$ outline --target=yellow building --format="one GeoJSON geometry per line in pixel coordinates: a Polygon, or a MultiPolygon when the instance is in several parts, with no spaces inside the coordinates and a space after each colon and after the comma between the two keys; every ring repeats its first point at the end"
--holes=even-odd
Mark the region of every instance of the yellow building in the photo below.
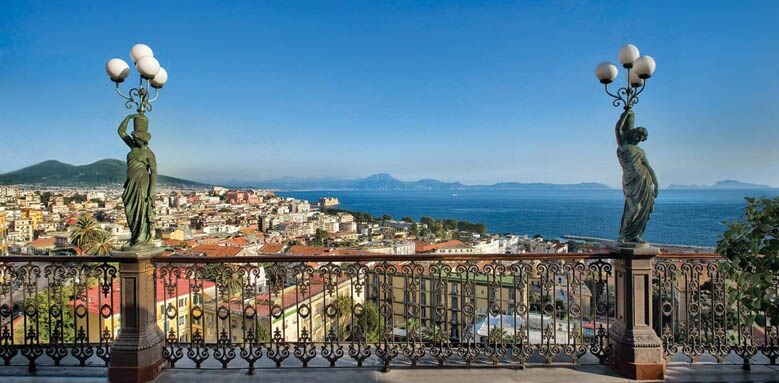
{"type": "Polygon", "coordinates": [[[7,248],[7,243],[6,239],[7,231],[7,213],[3,211],[0,211],[0,255],[6,254],[7,248]]]}
{"type": "MultiPolygon", "coordinates": [[[[498,274],[494,280],[482,273],[471,275],[466,279],[465,275],[459,276],[454,272],[440,278],[430,274],[428,263],[420,262],[424,269],[423,275],[404,275],[402,265],[397,266],[398,272],[390,277],[392,296],[392,321],[394,329],[405,329],[410,326],[417,326],[424,328],[430,326],[439,326],[446,330],[448,336],[457,337],[462,332],[462,327],[470,325],[466,320],[472,321],[489,313],[494,315],[511,313],[522,305],[528,306],[529,287],[518,283],[515,288],[513,277],[506,272],[502,277],[498,274]],[[443,306],[445,310],[437,310],[438,306],[443,306]]],[[[369,297],[380,307],[384,303],[382,285],[385,281],[383,275],[371,274],[369,297]]]]}
{"type": "Polygon", "coordinates": [[[30,220],[30,223],[34,231],[43,220],[43,211],[39,209],[24,208],[20,210],[22,218],[26,218],[30,220]]]}

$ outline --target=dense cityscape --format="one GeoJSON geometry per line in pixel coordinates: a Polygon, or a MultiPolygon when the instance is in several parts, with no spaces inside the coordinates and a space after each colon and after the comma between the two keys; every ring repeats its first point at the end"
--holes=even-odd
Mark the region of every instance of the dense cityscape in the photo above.
{"type": "MultiPolygon", "coordinates": [[[[278,253],[305,255],[345,254],[359,252],[388,254],[441,253],[481,254],[564,253],[569,251],[569,244],[533,236],[508,234],[500,235],[488,234],[484,225],[449,219],[422,217],[418,223],[410,217],[373,217],[364,213],[339,211],[337,199],[325,197],[313,202],[278,196],[268,190],[230,190],[220,187],[208,189],[168,189],[157,192],[155,207],[156,244],[178,254],[227,254],[235,256],[278,253]]],[[[109,254],[111,249],[120,247],[130,236],[122,204],[120,187],[61,188],[44,188],[29,186],[0,186],[0,248],[3,254],[109,254]],[[102,237],[102,247],[88,246],[74,242],[72,234],[83,216],[89,217],[99,229],[108,234],[102,237]]]]}

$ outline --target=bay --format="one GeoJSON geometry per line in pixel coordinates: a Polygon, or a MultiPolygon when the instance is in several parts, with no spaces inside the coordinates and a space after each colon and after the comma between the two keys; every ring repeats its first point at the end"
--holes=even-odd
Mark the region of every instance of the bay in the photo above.
{"type": "MultiPolygon", "coordinates": [[[[340,209],[365,212],[375,216],[388,214],[397,220],[407,215],[418,221],[423,215],[435,218],[450,218],[485,224],[489,233],[539,234],[547,238],[561,238],[564,234],[612,239],[617,238],[623,205],[623,196],[621,190],[562,191],[545,191],[305,191],[281,192],[277,194],[316,202],[319,198],[327,196],[337,197],[341,201],[340,209]]],[[[779,190],[670,190],[662,190],[655,204],[655,209],[645,233],[645,239],[654,243],[705,246],[713,246],[726,228],[723,222],[739,219],[743,216],[744,198],[764,196],[773,197],[779,195],[779,190]]]]}

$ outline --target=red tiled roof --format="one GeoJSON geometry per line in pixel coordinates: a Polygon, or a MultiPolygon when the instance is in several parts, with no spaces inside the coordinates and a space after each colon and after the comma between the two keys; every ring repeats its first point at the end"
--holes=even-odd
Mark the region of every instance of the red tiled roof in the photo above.
{"type": "Polygon", "coordinates": [[[422,241],[415,241],[415,249],[417,253],[428,252],[443,248],[453,248],[462,247],[464,244],[464,242],[457,240],[450,240],[448,241],[432,244],[422,241]]]}
{"type": "Polygon", "coordinates": [[[230,246],[243,247],[244,247],[250,244],[247,238],[243,237],[233,237],[225,240],[224,243],[230,245],[230,246]]]}
{"type": "Polygon", "coordinates": [[[413,242],[415,242],[415,251],[416,253],[420,253],[430,251],[432,250],[431,246],[433,245],[429,243],[424,241],[418,240],[413,242]]]}
{"type": "MultiPolygon", "coordinates": [[[[92,287],[87,290],[87,307],[90,313],[100,313],[102,305],[109,304],[113,310],[111,314],[115,315],[119,313],[121,303],[121,295],[119,278],[115,278],[107,297],[102,292],[102,286],[98,285],[92,287]]],[[[164,302],[165,298],[170,299],[178,299],[178,297],[188,295],[190,291],[190,284],[188,279],[183,278],[178,280],[176,284],[175,297],[169,296],[162,279],[157,279],[156,284],[155,298],[157,304],[164,302]]],[[[206,281],[202,281],[202,286],[204,290],[215,286],[215,282],[206,281]]],[[[67,303],[73,306],[83,303],[80,299],[67,303]]]]}
{"type": "Polygon", "coordinates": [[[334,254],[331,249],[324,247],[299,245],[295,245],[287,250],[286,254],[299,255],[308,255],[306,256],[315,255],[329,255],[334,254]]]}
{"type": "Polygon", "coordinates": [[[283,244],[264,244],[258,251],[261,253],[269,254],[273,254],[280,253],[284,246],[283,244]]]}
{"type": "MultiPolygon", "coordinates": [[[[290,288],[285,290],[283,294],[272,296],[275,302],[279,302],[283,309],[285,310],[298,304],[306,303],[309,297],[314,297],[319,294],[324,290],[324,286],[323,279],[317,275],[310,278],[310,285],[307,294],[303,295],[301,290],[297,288],[290,288]]],[[[270,316],[270,308],[268,302],[271,297],[269,293],[265,293],[255,297],[255,302],[265,302],[265,304],[256,304],[257,313],[262,316],[270,316]]],[[[339,286],[350,278],[343,276],[336,281],[339,286]]],[[[240,310],[240,302],[237,302],[239,310],[240,310]]]]}
{"type": "Polygon", "coordinates": [[[176,247],[184,245],[185,243],[184,241],[173,239],[164,239],[163,238],[162,243],[164,246],[176,247]]]}
{"type": "Polygon", "coordinates": [[[241,247],[227,246],[222,246],[210,244],[208,245],[200,245],[195,247],[190,251],[193,253],[201,253],[205,255],[210,257],[225,256],[235,256],[239,254],[243,249],[241,247]]]}
{"type": "Polygon", "coordinates": [[[28,243],[28,246],[38,248],[54,247],[55,245],[55,238],[39,238],[28,243]]]}

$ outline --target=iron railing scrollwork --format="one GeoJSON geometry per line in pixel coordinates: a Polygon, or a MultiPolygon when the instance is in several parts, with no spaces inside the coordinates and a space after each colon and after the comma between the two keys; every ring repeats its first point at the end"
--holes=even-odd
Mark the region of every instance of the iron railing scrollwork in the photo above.
{"type": "Polygon", "coordinates": [[[364,255],[354,256],[265,256],[232,258],[172,256],[155,258],[157,284],[164,292],[159,325],[168,333],[163,355],[175,368],[247,368],[250,373],[261,367],[370,366],[380,367],[430,365],[495,365],[521,367],[531,363],[569,362],[604,363],[614,349],[607,334],[614,315],[612,260],[609,254],[544,255],[451,255],[419,254],[412,256],[364,255]]]}
{"type": "Polygon", "coordinates": [[[119,329],[119,307],[118,266],[105,257],[88,257],[10,256],[0,260],[0,357],[4,366],[27,365],[30,372],[35,372],[37,366],[45,365],[58,366],[107,366],[110,360],[110,347],[119,329]]]}
{"type": "Polygon", "coordinates": [[[731,290],[740,288],[727,274],[723,259],[711,254],[691,255],[662,255],[655,261],[653,278],[654,322],[655,331],[663,341],[664,352],[667,360],[693,362],[704,361],[721,363],[729,361],[733,363],[740,362],[744,365],[766,363],[775,364],[779,350],[779,341],[776,324],[772,324],[762,313],[752,313],[731,299],[731,290]]]}
{"type": "MultiPolygon", "coordinates": [[[[404,256],[374,254],[315,256],[270,255],[247,257],[219,257],[161,256],[153,258],[156,321],[165,334],[162,356],[171,368],[239,368],[253,372],[259,368],[331,366],[371,366],[387,369],[397,366],[470,366],[477,365],[521,367],[531,364],[566,363],[606,363],[615,350],[609,335],[615,317],[614,255],[607,253],[584,254],[458,255],[421,254],[404,256]]],[[[38,366],[108,366],[111,356],[111,346],[120,326],[119,264],[109,257],[11,256],[0,259],[0,356],[1,364],[27,366],[33,373],[38,366]]],[[[736,286],[721,259],[713,254],[662,254],[655,259],[652,274],[653,324],[668,362],[763,363],[775,364],[779,353],[779,328],[760,313],[752,313],[730,299],[736,286]]]]}

